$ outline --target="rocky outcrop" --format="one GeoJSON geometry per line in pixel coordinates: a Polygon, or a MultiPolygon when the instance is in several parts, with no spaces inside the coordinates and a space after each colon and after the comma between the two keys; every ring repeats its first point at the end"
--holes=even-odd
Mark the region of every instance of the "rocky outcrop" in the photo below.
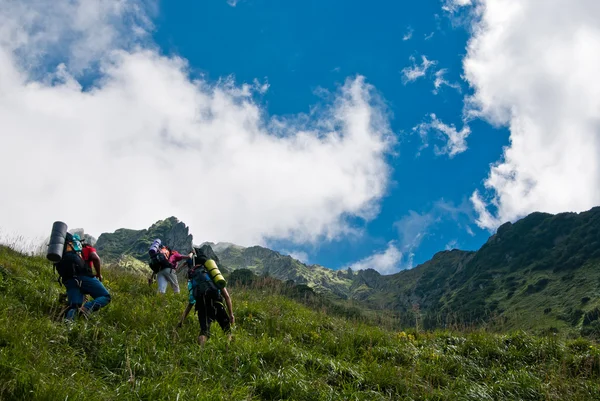
{"type": "Polygon", "coordinates": [[[182,253],[186,253],[192,250],[193,237],[189,232],[189,227],[174,217],[157,222],[147,229],[139,230],[119,229],[112,233],[105,233],[101,234],[96,243],[96,248],[100,256],[107,261],[116,261],[123,255],[130,255],[139,260],[146,262],[148,259],[148,249],[154,239],[160,238],[163,243],[182,253]]]}

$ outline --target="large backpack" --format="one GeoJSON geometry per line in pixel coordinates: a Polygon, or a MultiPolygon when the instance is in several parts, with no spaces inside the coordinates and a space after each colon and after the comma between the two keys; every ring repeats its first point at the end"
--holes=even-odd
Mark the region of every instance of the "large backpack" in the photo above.
{"type": "Polygon", "coordinates": [[[80,275],[84,275],[88,276],[93,275],[91,270],[85,262],[80,254],[82,247],[79,235],[67,233],[65,239],[64,250],[61,258],[58,262],[54,263],[54,267],[60,276],[61,280],[64,281],[80,275]]]}
{"type": "Polygon", "coordinates": [[[168,268],[174,267],[169,263],[169,259],[167,255],[163,251],[162,243],[160,239],[156,239],[150,247],[148,252],[150,257],[149,265],[153,272],[157,273],[163,269],[168,268]]]}
{"type": "Polygon", "coordinates": [[[221,301],[221,296],[219,290],[211,278],[207,270],[203,265],[199,265],[188,270],[188,277],[192,284],[192,294],[195,299],[198,300],[203,298],[217,301],[221,301]]]}

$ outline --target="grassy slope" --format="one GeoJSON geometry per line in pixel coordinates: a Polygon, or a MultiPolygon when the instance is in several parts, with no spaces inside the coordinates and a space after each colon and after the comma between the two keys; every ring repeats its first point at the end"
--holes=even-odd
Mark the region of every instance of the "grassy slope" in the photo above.
{"type": "Polygon", "coordinates": [[[562,340],[557,337],[535,337],[520,333],[496,335],[479,332],[464,334],[445,332],[427,333],[399,332],[333,317],[307,308],[266,288],[259,290],[232,288],[237,324],[230,349],[218,327],[203,353],[196,344],[197,322],[191,318],[179,332],[173,328],[185,303],[185,294],[158,297],[139,274],[116,268],[105,272],[106,284],[113,296],[113,303],[87,321],[82,319],[70,328],[55,319],[60,288],[53,281],[52,269],[44,259],[23,256],[0,246],[0,400],[58,400],[95,400],[226,399],[377,400],[381,399],[446,400],[518,399],[531,400],[600,399],[600,347],[587,340],[562,340]]]}
{"type": "MultiPolygon", "coordinates": [[[[355,272],[335,271],[316,265],[308,266],[290,257],[258,246],[246,248],[232,246],[217,251],[225,272],[242,268],[247,268],[259,275],[264,275],[308,285],[333,299],[351,299],[363,309],[388,309],[399,315],[403,325],[417,325],[428,328],[482,325],[499,330],[521,328],[542,331],[567,331],[600,337],[600,207],[583,213],[564,213],[556,215],[534,213],[513,224],[507,223],[477,252],[451,251],[440,252],[429,261],[411,270],[384,277],[373,270],[355,272]]],[[[147,230],[136,231],[122,229],[112,234],[103,234],[99,240],[99,253],[103,258],[116,260],[119,255],[126,254],[137,257],[146,263],[148,246],[152,238],[168,236],[176,231],[188,234],[181,222],[182,230],[173,230],[177,220],[172,218],[157,223],[147,230]]]]}

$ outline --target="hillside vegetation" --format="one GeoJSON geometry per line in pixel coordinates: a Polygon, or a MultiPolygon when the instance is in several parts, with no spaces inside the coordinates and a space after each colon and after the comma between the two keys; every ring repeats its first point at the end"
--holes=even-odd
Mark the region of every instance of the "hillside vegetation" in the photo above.
{"type": "MultiPolygon", "coordinates": [[[[600,338],[600,207],[586,212],[557,214],[534,213],[513,224],[506,223],[476,252],[455,250],[440,252],[430,260],[412,269],[391,275],[382,275],[371,269],[356,272],[349,270],[335,271],[319,265],[307,265],[290,257],[260,246],[242,247],[231,244],[217,244],[214,248],[225,271],[247,269],[259,276],[267,276],[308,286],[333,300],[344,301],[349,300],[364,310],[388,310],[399,316],[402,325],[431,329],[474,325],[498,331],[521,328],[541,333],[566,332],[600,338]]],[[[148,247],[153,238],[159,237],[188,248],[192,238],[184,224],[172,218],[154,224],[147,230],[119,230],[112,234],[102,234],[97,242],[101,257],[116,260],[123,255],[133,256],[146,264],[148,247]]]]}
{"type": "Polygon", "coordinates": [[[361,319],[347,319],[304,301],[302,295],[292,299],[282,287],[268,281],[230,287],[237,321],[233,342],[229,345],[217,326],[204,351],[195,343],[199,325],[191,316],[182,329],[176,330],[175,325],[186,302],[186,294],[159,297],[141,274],[116,265],[105,271],[105,283],[114,298],[111,304],[87,320],[81,319],[71,326],[56,319],[60,308],[57,298],[61,292],[49,263],[42,258],[24,256],[5,247],[0,247],[0,399],[5,400],[298,400],[581,400],[600,399],[600,349],[597,343],[584,339],[565,339],[559,336],[537,337],[520,332],[498,335],[479,331],[464,333],[446,331],[424,332],[391,328],[383,318],[378,327],[366,323],[361,319]]]}

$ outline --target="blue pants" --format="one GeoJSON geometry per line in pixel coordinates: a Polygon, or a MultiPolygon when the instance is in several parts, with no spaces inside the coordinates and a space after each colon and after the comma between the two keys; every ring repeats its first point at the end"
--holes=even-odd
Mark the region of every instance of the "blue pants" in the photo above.
{"type": "Polygon", "coordinates": [[[96,311],[109,304],[111,300],[111,296],[101,282],[97,278],[93,277],[82,276],[80,277],[70,279],[63,282],[67,290],[67,297],[70,308],[66,314],[65,318],[69,320],[73,320],[78,309],[82,306],[84,295],[90,295],[93,299],[85,303],[84,308],[90,312],[96,311]]]}

